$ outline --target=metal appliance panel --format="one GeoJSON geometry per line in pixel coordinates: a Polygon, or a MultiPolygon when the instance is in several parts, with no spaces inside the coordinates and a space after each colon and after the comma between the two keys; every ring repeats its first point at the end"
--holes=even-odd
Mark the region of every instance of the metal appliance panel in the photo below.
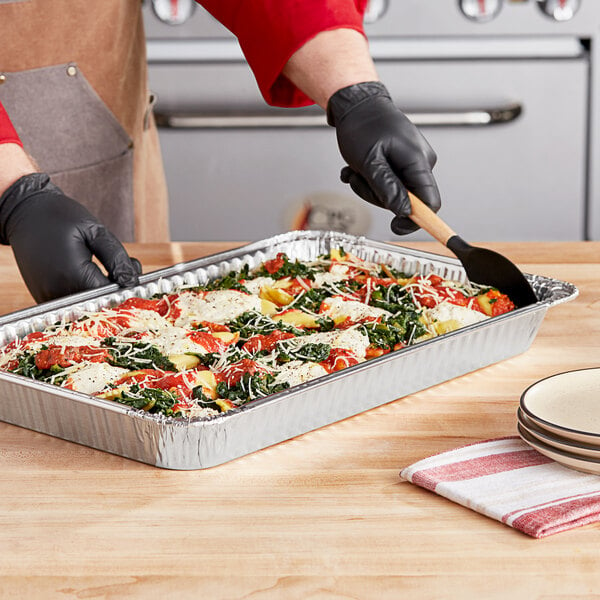
{"type": "MultiPolygon", "coordinates": [[[[415,116],[424,111],[464,111],[520,105],[523,111],[513,122],[478,126],[466,124],[449,127],[420,127],[440,157],[434,171],[443,197],[442,217],[468,238],[506,240],[565,240],[582,238],[585,218],[587,59],[584,55],[575,58],[514,60],[380,61],[377,68],[399,105],[415,116]]],[[[321,195],[338,199],[347,212],[339,226],[380,239],[392,239],[389,213],[360,201],[338,178],[342,164],[332,127],[293,126],[299,115],[314,115],[323,120],[322,113],[312,108],[302,111],[267,108],[259,95],[253,77],[244,63],[230,63],[221,65],[155,65],[151,72],[151,86],[159,95],[159,114],[190,113],[225,117],[223,128],[161,129],[161,141],[170,191],[172,237],[179,240],[257,239],[290,229],[290,213],[300,210],[306,200],[321,195]],[[247,129],[226,124],[228,116],[242,117],[283,115],[290,122],[289,127],[247,129]],[[366,211],[372,224],[361,231],[361,211],[366,211]],[[175,91],[175,80],[183,81],[175,91]]],[[[324,229],[337,229],[340,216],[334,211],[325,217],[324,229]]],[[[408,239],[427,239],[427,234],[419,232],[408,239]]]]}
{"type": "MultiPolygon", "coordinates": [[[[491,99],[527,100],[521,118],[512,126],[494,128],[489,137],[498,137],[499,152],[493,152],[496,142],[484,143],[484,133],[456,127],[450,132],[425,127],[424,131],[441,158],[436,170],[445,202],[443,215],[462,232],[471,237],[471,225],[462,231],[463,215],[486,216],[491,208],[508,204],[496,229],[484,218],[473,239],[600,239],[600,170],[596,169],[600,147],[600,3],[593,0],[565,0],[564,6],[579,5],[572,19],[557,22],[542,12],[543,2],[535,0],[501,0],[501,10],[491,19],[480,22],[466,18],[459,7],[469,4],[481,10],[497,3],[484,0],[370,0],[371,13],[365,28],[379,69],[404,111],[419,110],[422,104],[452,110],[463,101],[468,109],[482,109],[478,102],[486,88],[493,92],[491,99]],[[506,71],[521,62],[529,66],[529,80],[523,70],[513,79],[494,67],[495,75],[484,73],[489,63],[508,61],[506,71]],[[471,76],[452,76],[444,70],[450,61],[468,62],[473,68],[471,76]],[[509,209],[518,204],[528,214],[511,222],[509,209]],[[518,88],[523,78],[527,93],[518,88]],[[449,82],[442,90],[437,80],[449,82]],[[498,170],[490,176],[492,162],[498,170]]],[[[234,36],[198,5],[189,20],[175,27],[161,22],[152,11],[152,0],[144,0],[143,11],[147,34],[151,86],[159,95],[158,111],[185,106],[195,113],[222,107],[236,114],[255,110],[273,116],[279,113],[265,107],[234,36]],[[183,95],[173,104],[176,89],[183,95]],[[212,78],[211,68],[220,73],[212,78]]],[[[298,157],[298,172],[288,165],[278,179],[288,179],[291,186],[276,183],[277,197],[263,198],[265,188],[251,183],[244,193],[251,205],[279,210],[297,197],[315,192],[335,195],[336,207],[323,213],[324,224],[346,226],[358,220],[369,235],[390,239],[386,216],[368,208],[374,227],[367,227],[358,204],[354,201],[343,216],[339,204],[349,199],[346,188],[337,182],[337,167],[327,176],[333,165],[342,165],[334,143],[326,141],[322,131],[310,136],[294,131],[267,132],[261,137],[246,129],[242,135],[256,137],[256,148],[264,162],[255,171],[263,176],[273,155],[276,168],[281,154],[293,146],[298,157]],[[315,161],[306,160],[314,149],[315,161]]],[[[168,155],[184,145],[198,151],[191,132],[182,143],[172,131],[162,130],[173,208],[173,234],[176,239],[206,239],[206,233],[187,223],[188,210],[201,194],[193,195],[206,185],[208,194],[229,206],[228,201],[209,177],[191,181],[185,156],[170,160],[168,155]]],[[[276,215],[264,213],[264,226],[255,237],[287,229],[276,215]]],[[[206,149],[199,156],[210,165],[209,173],[233,172],[225,166],[215,166],[216,156],[206,149]]],[[[211,226],[215,239],[247,239],[251,236],[211,226]]],[[[239,141],[228,131],[214,147],[223,153],[239,141]]],[[[241,152],[232,151],[232,159],[246,161],[241,152]]],[[[455,64],[450,71],[462,70],[455,64]]],[[[202,172],[196,163],[193,171],[202,172]]]]}

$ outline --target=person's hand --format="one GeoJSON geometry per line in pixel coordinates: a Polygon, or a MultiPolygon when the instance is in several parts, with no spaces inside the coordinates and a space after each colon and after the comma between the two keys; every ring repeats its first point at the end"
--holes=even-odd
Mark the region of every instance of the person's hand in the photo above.
{"type": "Polygon", "coordinates": [[[114,282],[124,287],[136,285],[141,268],[138,260],[130,258],[120,241],[103,225],[96,220],[85,207],[67,196],[56,186],[50,182],[49,176],[43,173],[34,173],[21,177],[0,196],[0,243],[11,245],[22,276],[35,301],[40,302],[114,282]],[[91,259],[95,255],[109,273],[107,278],[91,259]]]}
{"type": "Polygon", "coordinates": [[[342,169],[341,178],[363,199],[377,206],[391,210],[396,215],[391,222],[391,231],[402,236],[419,228],[408,216],[411,212],[407,189],[411,191],[433,210],[437,212],[441,204],[439,192],[432,170],[437,158],[435,153],[420,132],[404,114],[394,104],[385,86],[381,82],[373,81],[353,85],[343,88],[332,95],[327,104],[328,123],[335,127],[340,151],[348,166],[342,169]]]}

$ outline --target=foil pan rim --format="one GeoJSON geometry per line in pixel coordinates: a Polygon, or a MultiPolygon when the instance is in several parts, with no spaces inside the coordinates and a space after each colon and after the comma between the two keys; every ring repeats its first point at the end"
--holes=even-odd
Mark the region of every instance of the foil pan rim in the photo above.
{"type": "MultiPolygon", "coordinates": [[[[328,240],[330,245],[348,243],[394,253],[416,259],[449,265],[465,273],[459,259],[421,250],[405,247],[394,243],[371,240],[365,237],[335,232],[311,231],[296,231],[278,235],[207,256],[183,262],[147,273],[140,277],[140,285],[125,291],[114,284],[70,296],[5,315],[0,318],[0,329],[50,313],[81,305],[91,301],[110,296],[116,292],[127,293],[129,297],[146,290],[148,284],[245,255],[250,255],[269,247],[277,250],[281,244],[302,241],[328,240]]],[[[0,372],[0,380],[15,382],[26,387],[45,390],[63,397],[92,405],[101,409],[115,412],[167,426],[205,426],[222,421],[258,408],[264,404],[285,401],[286,397],[328,384],[335,380],[351,376],[365,368],[395,360],[402,356],[422,351],[438,341],[437,337],[403,349],[293,387],[273,395],[251,401],[243,406],[213,417],[176,418],[158,414],[151,414],[114,402],[10,373],[0,372]]],[[[579,293],[574,285],[557,279],[525,273],[532,286],[544,290],[545,298],[532,305],[495,317],[495,323],[539,310],[574,299],[579,293]]],[[[472,331],[486,326],[485,322],[470,325],[446,334],[444,338],[466,336],[472,331]]]]}

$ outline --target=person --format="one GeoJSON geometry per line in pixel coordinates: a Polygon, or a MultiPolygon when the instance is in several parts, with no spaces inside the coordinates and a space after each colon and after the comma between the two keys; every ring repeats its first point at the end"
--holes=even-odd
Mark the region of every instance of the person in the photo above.
{"type": "MultiPolygon", "coordinates": [[[[158,141],[146,84],[145,44],[140,3],[118,0],[90,3],[83,0],[18,0],[0,3],[0,22],[11,24],[3,29],[3,50],[0,60],[0,243],[11,246],[23,279],[37,302],[114,282],[129,287],[138,282],[139,263],[129,257],[121,241],[165,241],[168,237],[167,198],[158,141]],[[106,269],[106,276],[92,260],[95,256],[106,269]]],[[[362,25],[367,0],[257,0],[251,3],[240,0],[198,0],[208,11],[236,35],[267,104],[295,107],[316,103],[327,112],[328,123],[335,129],[339,150],[346,164],[340,176],[362,199],[393,212],[392,232],[403,235],[418,228],[411,220],[407,188],[436,211],[441,201],[432,170],[437,157],[423,136],[394,103],[377,74],[362,25]]]]}

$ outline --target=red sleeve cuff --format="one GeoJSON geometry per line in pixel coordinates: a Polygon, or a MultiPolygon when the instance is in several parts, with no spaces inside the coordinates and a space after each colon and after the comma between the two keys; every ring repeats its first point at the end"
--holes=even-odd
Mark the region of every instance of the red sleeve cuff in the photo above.
{"type": "Polygon", "coordinates": [[[220,0],[197,0],[237,36],[248,63],[253,71],[260,90],[267,103],[277,106],[297,107],[313,104],[312,100],[297,88],[292,82],[282,75],[282,71],[290,57],[304,44],[322,31],[344,28],[352,29],[363,33],[363,16],[367,0],[267,0],[227,2],[220,0]]]}
{"type": "Polygon", "coordinates": [[[0,103],[0,144],[7,143],[15,143],[22,146],[22,143],[8,115],[1,102],[0,103]]]}

